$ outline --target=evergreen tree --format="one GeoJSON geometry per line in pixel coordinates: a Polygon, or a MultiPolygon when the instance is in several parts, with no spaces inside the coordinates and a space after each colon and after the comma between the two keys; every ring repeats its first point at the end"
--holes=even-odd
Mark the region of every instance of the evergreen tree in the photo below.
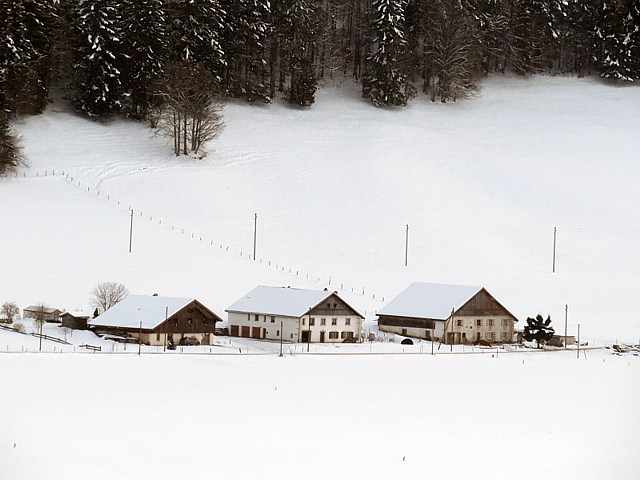
{"type": "Polygon", "coordinates": [[[222,4],[227,16],[226,28],[224,29],[223,48],[227,59],[223,82],[229,95],[233,97],[243,98],[249,101],[271,102],[269,81],[268,50],[269,37],[272,31],[271,16],[271,3],[261,0],[224,0],[222,4]]]}
{"type": "Polygon", "coordinates": [[[404,33],[406,0],[374,0],[372,16],[372,28],[374,35],[374,39],[372,43],[372,53],[367,57],[363,79],[363,96],[370,99],[377,106],[405,106],[412,93],[412,86],[409,79],[408,50],[408,43],[404,33]]]}
{"type": "Polygon", "coordinates": [[[548,50],[547,67],[553,73],[574,73],[581,76],[589,72],[593,54],[595,23],[593,0],[551,0],[549,9],[551,22],[550,26],[552,38],[548,50]]]}
{"type": "Polygon", "coordinates": [[[5,59],[7,85],[6,90],[8,106],[13,112],[30,114],[41,113],[46,106],[48,99],[48,92],[51,76],[51,31],[57,5],[57,1],[52,2],[44,0],[2,0],[0,11],[6,15],[6,36],[7,55],[5,59]]]}
{"type": "Polygon", "coordinates": [[[217,0],[174,0],[166,6],[169,23],[169,59],[175,62],[184,61],[192,61],[205,65],[214,76],[217,82],[221,82],[226,61],[221,41],[225,27],[225,12],[217,0]]]}
{"type": "Polygon", "coordinates": [[[475,79],[480,69],[480,43],[474,23],[471,17],[458,0],[434,0],[427,23],[426,34],[424,42],[426,51],[424,60],[425,70],[423,77],[425,81],[425,92],[430,91],[432,102],[439,98],[443,102],[469,97],[477,90],[475,79]]]}
{"type": "Polygon", "coordinates": [[[637,3],[632,0],[611,0],[602,3],[600,10],[599,21],[596,32],[599,42],[597,60],[600,71],[602,77],[625,81],[633,81],[640,78],[640,8],[637,3]]]}
{"type": "Polygon", "coordinates": [[[120,49],[123,60],[123,71],[121,77],[124,95],[123,102],[125,112],[135,118],[146,118],[150,106],[153,101],[152,86],[163,74],[163,70],[167,55],[167,35],[163,0],[123,0],[121,6],[123,14],[121,24],[122,37],[120,44],[120,49]]]}
{"type": "Polygon", "coordinates": [[[0,176],[10,173],[15,171],[18,166],[24,163],[24,158],[21,146],[18,138],[12,130],[9,123],[9,113],[5,110],[0,110],[0,176]]]}
{"type": "Polygon", "coordinates": [[[299,106],[311,106],[315,100],[315,92],[317,88],[317,78],[315,70],[314,57],[317,47],[316,42],[320,34],[319,15],[319,10],[312,0],[283,0],[279,5],[283,14],[282,18],[280,47],[282,51],[281,59],[289,76],[289,87],[286,92],[286,96],[289,103],[299,106]]]}
{"type": "Polygon", "coordinates": [[[550,315],[545,321],[543,318],[539,313],[535,318],[528,317],[526,321],[527,323],[524,328],[524,339],[528,341],[537,341],[537,347],[540,348],[540,345],[549,341],[553,336],[555,332],[554,328],[550,326],[551,322],[550,315]]]}
{"type": "Polygon", "coordinates": [[[121,32],[118,27],[120,20],[115,0],[80,0],[76,14],[75,30],[74,34],[76,43],[73,84],[75,92],[73,100],[75,105],[78,110],[90,116],[105,117],[117,112],[121,109],[122,84],[121,79],[121,70],[124,60],[121,50],[121,32]]]}

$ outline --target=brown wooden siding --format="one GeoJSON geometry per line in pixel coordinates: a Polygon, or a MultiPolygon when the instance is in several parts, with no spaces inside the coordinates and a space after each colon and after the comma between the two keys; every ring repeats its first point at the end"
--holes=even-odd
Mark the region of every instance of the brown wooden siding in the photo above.
{"type": "Polygon", "coordinates": [[[436,329],[436,321],[431,319],[427,319],[411,317],[401,317],[385,315],[379,315],[378,322],[379,325],[383,325],[401,327],[408,327],[426,329],[436,329]]]}
{"type": "Polygon", "coordinates": [[[311,316],[325,317],[348,316],[346,317],[352,316],[355,318],[360,318],[359,314],[334,294],[311,310],[311,316]]]}
{"type": "Polygon", "coordinates": [[[492,296],[484,289],[481,289],[477,294],[468,301],[455,312],[455,316],[509,316],[514,318],[512,314],[508,311],[492,296]]]}
{"type": "Polygon", "coordinates": [[[152,330],[153,333],[182,334],[186,336],[197,333],[214,333],[216,326],[216,322],[220,321],[219,317],[212,313],[198,302],[194,301],[184,307],[152,330]]]}

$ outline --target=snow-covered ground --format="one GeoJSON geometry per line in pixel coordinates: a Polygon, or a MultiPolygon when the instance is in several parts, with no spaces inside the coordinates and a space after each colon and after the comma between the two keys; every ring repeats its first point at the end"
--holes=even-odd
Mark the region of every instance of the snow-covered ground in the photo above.
{"type": "MultiPolygon", "coordinates": [[[[196,297],[222,316],[225,308],[257,284],[338,289],[355,307],[367,313],[366,329],[375,329],[374,312],[413,281],[483,285],[521,320],[536,313],[551,314],[558,332],[563,333],[565,304],[569,304],[569,332],[600,344],[640,339],[640,215],[640,136],[640,88],[608,86],[595,79],[497,77],[486,81],[479,99],[444,105],[415,101],[405,110],[376,110],[349,88],[320,90],[310,111],[230,102],[224,111],[227,127],[203,161],[172,157],[170,147],[143,125],[126,121],[88,122],[55,103],[46,114],[17,122],[31,165],[15,179],[0,179],[0,302],[15,300],[21,307],[41,302],[60,308],[89,311],[89,292],[99,281],[112,280],[126,284],[133,293],[196,297]],[[553,228],[558,227],[557,272],[551,274],[553,228]],[[129,254],[129,206],[134,209],[133,252],[129,254]],[[257,257],[252,260],[254,213],[258,214],[257,257]],[[405,225],[409,225],[409,266],[404,267],[405,225]]],[[[497,478],[637,479],[639,357],[613,355],[611,350],[590,350],[577,361],[574,351],[429,356],[430,343],[407,347],[389,343],[312,347],[313,353],[396,353],[392,355],[303,355],[305,347],[286,345],[285,358],[277,358],[278,344],[222,338],[218,346],[159,356],[151,347],[141,356],[85,332],[73,332],[71,347],[45,341],[42,354],[0,354],[0,478],[30,479],[211,477],[230,478],[497,478]],[[83,343],[102,346],[104,352],[80,354],[83,343]]],[[[38,338],[0,330],[0,352],[38,350],[38,338]]],[[[64,337],[58,326],[46,325],[46,334],[64,337]]]]}

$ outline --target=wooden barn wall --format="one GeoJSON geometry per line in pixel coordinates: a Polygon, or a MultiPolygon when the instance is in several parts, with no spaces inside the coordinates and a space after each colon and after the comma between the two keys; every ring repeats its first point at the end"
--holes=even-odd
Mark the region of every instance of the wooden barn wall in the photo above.
{"type": "Polygon", "coordinates": [[[481,290],[465,304],[459,309],[455,313],[456,316],[512,316],[508,311],[497,302],[497,300],[484,290],[481,290]]]}
{"type": "Polygon", "coordinates": [[[359,318],[359,314],[356,312],[338,297],[335,294],[330,297],[311,310],[311,316],[323,317],[352,316],[359,318]]]}
{"type": "Polygon", "coordinates": [[[379,315],[378,325],[382,325],[404,327],[418,328],[425,329],[432,329],[432,330],[436,328],[436,321],[429,319],[417,318],[401,317],[386,315],[379,315]]]}
{"type": "Polygon", "coordinates": [[[162,333],[175,334],[179,333],[188,335],[190,333],[214,333],[216,326],[217,317],[209,312],[194,301],[168,318],[167,321],[162,323],[153,330],[154,333],[162,333]]]}

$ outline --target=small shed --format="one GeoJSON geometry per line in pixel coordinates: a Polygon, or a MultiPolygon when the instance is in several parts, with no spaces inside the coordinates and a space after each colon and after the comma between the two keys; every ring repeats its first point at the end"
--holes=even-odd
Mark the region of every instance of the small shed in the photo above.
{"type": "Polygon", "coordinates": [[[547,343],[549,346],[562,347],[573,345],[576,343],[575,336],[571,335],[563,336],[565,335],[554,335],[547,343]]]}
{"type": "Polygon", "coordinates": [[[82,312],[63,312],[60,316],[62,327],[73,329],[79,329],[83,330],[87,329],[87,322],[90,316],[82,312]]]}
{"type": "Polygon", "coordinates": [[[40,305],[33,305],[27,307],[23,309],[23,318],[28,318],[37,319],[41,317],[45,322],[52,323],[52,322],[59,323],[60,319],[61,310],[40,305]]]}

